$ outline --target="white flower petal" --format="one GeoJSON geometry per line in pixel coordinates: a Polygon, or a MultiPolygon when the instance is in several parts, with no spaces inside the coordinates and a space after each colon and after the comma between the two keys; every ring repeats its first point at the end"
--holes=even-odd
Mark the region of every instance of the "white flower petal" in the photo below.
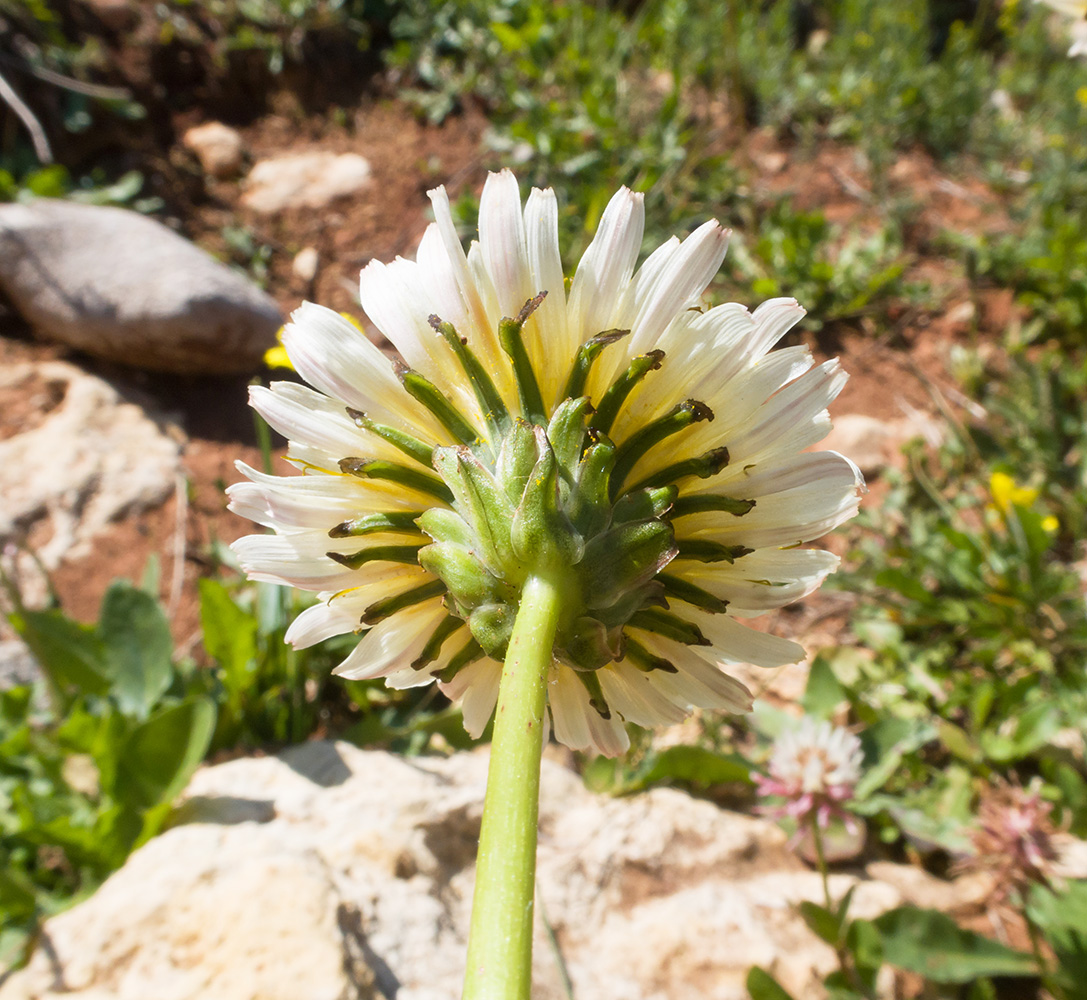
{"type": "MultiPolygon", "coordinates": [[[[497,348],[497,331],[491,330],[489,318],[468,266],[468,262],[455,227],[447,192],[443,186],[428,191],[435,217],[435,222],[447,253],[453,275],[463,301],[465,313],[472,321],[475,337],[492,336],[497,348]]],[[[462,331],[462,335],[472,335],[462,331]]]]}
{"type": "Polygon", "coordinates": [[[290,625],[284,639],[296,649],[307,648],[333,636],[355,631],[360,625],[359,614],[342,603],[324,601],[304,610],[290,625]]]}
{"type": "Polygon", "coordinates": [[[796,545],[816,539],[856,513],[863,481],[853,464],[832,453],[816,453],[820,455],[834,456],[834,460],[821,463],[804,463],[809,474],[790,477],[801,481],[771,494],[760,495],[740,481],[722,483],[719,490],[703,490],[756,500],[756,506],[741,517],[723,517],[697,513],[679,521],[684,537],[708,538],[727,544],[741,544],[753,549],[796,545]],[[811,477],[810,470],[822,466],[822,476],[811,477]]]}
{"type": "Polygon", "coordinates": [[[371,679],[389,674],[396,667],[407,666],[420,655],[434,629],[447,614],[440,599],[434,599],[405,609],[377,623],[362,638],[346,659],[333,670],[334,674],[353,680],[371,679]]]}
{"type": "Polygon", "coordinates": [[[670,564],[669,572],[706,590],[729,603],[730,614],[757,614],[791,604],[802,599],[819,587],[828,575],[836,569],[840,560],[830,552],[816,549],[760,549],[736,560],[735,564],[719,563],[702,563],[679,559],[670,564]]]}
{"type": "Polygon", "coordinates": [[[538,289],[533,289],[526,242],[526,235],[518,183],[509,169],[489,175],[482,191],[479,212],[479,242],[481,253],[495,290],[499,309],[507,316],[516,316],[527,300],[533,297],[538,289]]]}
{"type": "Polygon", "coordinates": [[[629,739],[621,720],[614,714],[607,721],[591,706],[588,692],[571,668],[556,664],[551,669],[548,691],[555,737],[562,743],[576,750],[594,750],[608,757],[619,756],[629,748],[629,739]]]}
{"type": "Polygon", "coordinates": [[[661,695],[652,685],[647,674],[626,662],[611,664],[601,669],[598,674],[602,689],[610,707],[621,714],[625,720],[647,728],[681,722],[689,714],[686,710],[661,695]]]}
{"type": "Polygon", "coordinates": [[[385,681],[387,687],[394,689],[406,689],[421,686],[436,681],[436,675],[448,665],[454,655],[458,653],[471,636],[467,626],[463,626],[446,637],[438,656],[432,661],[417,669],[410,666],[396,670],[386,676],[385,681]]]}
{"type": "MultiPolygon", "coordinates": [[[[740,441],[748,426],[770,398],[810,369],[813,360],[807,347],[801,346],[774,352],[724,384],[709,391],[707,385],[688,387],[684,394],[660,391],[661,404],[643,420],[654,419],[665,414],[680,400],[690,397],[706,404],[714,415],[712,419],[691,426],[676,438],[668,438],[659,446],[646,452],[634,467],[629,478],[629,483],[635,483],[675,462],[697,457],[722,444],[729,448],[733,463],[740,464],[742,457],[740,441]]],[[[629,417],[616,423],[615,439],[622,442],[635,422],[629,417]]],[[[643,402],[657,387],[650,382],[640,398],[643,402]]],[[[665,371],[650,373],[646,381],[665,371]]]]}
{"type": "Polygon", "coordinates": [[[448,434],[428,412],[405,393],[393,371],[391,361],[354,325],[338,313],[311,303],[304,303],[292,316],[283,333],[283,343],[298,373],[309,383],[338,402],[364,412],[377,422],[390,424],[415,435],[424,435],[445,443],[453,443],[448,434]]]}
{"type": "Polygon", "coordinates": [[[418,566],[384,562],[369,564],[364,572],[350,569],[328,558],[323,552],[336,550],[337,541],[314,533],[295,535],[251,535],[238,539],[231,546],[250,579],[286,584],[306,590],[337,592],[366,585],[386,586],[403,589],[434,579],[418,566]]]}
{"type": "Polygon", "coordinates": [[[568,303],[568,321],[582,342],[612,327],[612,320],[624,288],[630,280],[641,246],[644,224],[643,196],[622,188],[608,203],[596,233],[578,266],[571,287],[568,303]]]}
{"type": "Polygon", "coordinates": [[[804,659],[805,651],[798,643],[759,631],[738,622],[724,614],[711,614],[686,605],[679,614],[685,619],[698,626],[704,635],[713,644],[712,654],[723,663],[744,663],[762,667],[775,667],[798,662],[804,659]]]}
{"type": "Polygon", "coordinates": [[[785,457],[774,456],[773,460],[748,466],[729,465],[712,484],[693,492],[718,492],[745,498],[756,498],[814,484],[828,478],[838,480],[847,493],[850,489],[843,484],[851,480],[854,491],[865,487],[863,475],[853,461],[836,452],[820,451],[785,457]]]}
{"type": "Polygon", "coordinates": [[[676,672],[672,673],[659,669],[652,670],[646,675],[658,692],[676,704],[741,713],[750,711],[752,701],[751,694],[743,684],[723,671],[714,663],[702,657],[713,657],[713,651],[707,647],[686,646],[653,634],[631,629],[631,633],[652,653],[669,661],[676,667],[676,672]]]}
{"type": "Polygon", "coordinates": [[[631,323],[632,332],[629,347],[630,354],[643,353],[656,345],[657,340],[676,314],[696,303],[719,269],[726,253],[730,231],[723,229],[715,220],[706,223],[689,236],[669,257],[661,269],[655,269],[647,288],[641,288],[643,273],[639,272],[632,284],[636,312],[631,323]]]}
{"type": "Polygon", "coordinates": [[[273,429],[289,439],[314,447],[335,460],[352,455],[363,454],[369,442],[348,416],[342,404],[338,406],[332,399],[304,386],[290,382],[275,382],[269,387],[251,386],[249,390],[250,405],[264,418],[273,429]]]}
{"type": "Polygon", "coordinates": [[[307,529],[325,531],[346,520],[377,512],[422,510],[434,504],[432,500],[412,506],[408,495],[398,487],[394,490],[380,481],[365,481],[353,476],[335,475],[277,477],[260,473],[240,462],[236,466],[251,482],[232,484],[226,491],[230,500],[229,509],[266,526],[273,527],[280,533],[288,533],[307,529]]]}
{"type": "Polygon", "coordinates": [[[745,464],[759,462],[771,455],[796,454],[820,441],[830,430],[830,421],[825,409],[843,389],[848,377],[835,358],[820,365],[788,385],[766,402],[748,428],[727,442],[734,461],[745,464]]]}
{"type": "Polygon", "coordinates": [[[431,223],[425,230],[416,253],[416,260],[422,272],[428,276],[431,307],[441,320],[452,324],[462,336],[474,329],[474,321],[467,311],[456,277],[437,224],[431,223]]]}
{"type": "Polygon", "coordinates": [[[577,348],[580,330],[568,327],[565,286],[558,241],[558,215],[557,200],[553,191],[534,188],[529,195],[524,212],[525,237],[533,295],[544,290],[548,294],[525,327],[526,342],[538,378],[545,403],[556,405],[577,348]]]}
{"type": "Polygon", "coordinates": [[[479,738],[493,714],[498,695],[502,665],[493,659],[483,658],[461,669],[451,681],[438,684],[442,691],[452,700],[460,700],[465,729],[474,738],[479,738]]]}

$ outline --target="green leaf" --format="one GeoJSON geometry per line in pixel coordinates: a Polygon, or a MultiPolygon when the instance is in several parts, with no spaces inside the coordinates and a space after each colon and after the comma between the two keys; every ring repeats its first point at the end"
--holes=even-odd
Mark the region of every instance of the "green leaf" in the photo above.
{"type": "Polygon", "coordinates": [[[216,712],[214,704],[207,698],[198,698],[160,710],[134,730],[124,745],[118,766],[117,789],[119,797],[126,803],[140,809],[148,809],[171,800],[180,792],[206,752],[213,732],[216,712]]]}
{"type": "Polygon", "coordinates": [[[1058,978],[1070,986],[1078,987],[1080,992],[1070,991],[1068,996],[1080,996],[1087,980],[1087,882],[1077,881],[1068,883],[1061,893],[1038,885],[1032,887],[1027,903],[1027,914],[1033,923],[1040,928],[1058,960],[1058,978]]]}
{"type": "Polygon", "coordinates": [[[26,176],[23,181],[23,186],[37,196],[47,198],[63,198],[69,191],[71,187],[71,180],[67,169],[59,164],[51,164],[35,171],[26,176]]]}
{"type": "Polygon", "coordinates": [[[6,921],[13,918],[22,919],[33,915],[36,909],[36,887],[27,874],[19,869],[10,867],[0,870],[0,920],[6,921]]]}
{"type": "Polygon", "coordinates": [[[1028,756],[1046,743],[1061,726],[1061,711],[1048,701],[1041,701],[1024,709],[1018,716],[1015,730],[1009,738],[992,731],[985,731],[981,737],[981,748],[988,758],[998,763],[1012,763],[1028,756]]]}
{"type": "Polygon", "coordinates": [[[926,605],[932,601],[933,597],[921,582],[914,577],[898,569],[885,569],[876,573],[875,580],[876,585],[896,592],[910,600],[926,605]]]}
{"type": "Polygon", "coordinates": [[[968,983],[981,976],[1015,975],[1032,975],[1037,973],[1036,963],[1031,955],[1010,949],[990,939],[961,928],[949,917],[937,911],[905,906],[885,913],[874,921],[883,939],[884,961],[899,968],[920,974],[937,983],[968,983]]]}
{"type": "Polygon", "coordinates": [[[738,753],[724,754],[700,747],[682,745],[670,747],[660,752],[648,770],[641,778],[638,787],[645,787],[657,782],[670,780],[685,782],[701,788],[732,782],[752,783],[750,763],[738,753]]]}
{"type": "Polygon", "coordinates": [[[885,953],[884,943],[879,928],[872,921],[860,919],[852,922],[849,926],[846,935],[846,947],[852,956],[855,968],[870,992],[874,992],[877,975],[884,961],[885,953]]]}
{"type": "Polygon", "coordinates": [[[256,660],[258,625],[256,618],[235,603],[222,583],[209,577],[199,580],[200,614],[204,645],[207,651],[222,667],[224,686],[233,693],[240,691],[248,682],[256,660]]]}
{"type": "Polygon", "coordinates": [[[105,667],[111,683],[111,694],[122,712],[144,720],[172,682],[174,674],[172,662],[173,645],[168,622],[158,602],[148,594],[125,581],[115,581],[109,588],[103,600],[98,628],[105,655],[105,667]]]}
{"type": "Polygon", "coordinates": [[[66,691],[73,687],[82,693],[104,695],[109,688],[104,661],[104,649],[94,628],[74,621],[58,610],[38,611],[23,610],[11,616],[12,625],[17,630],[52,683],[58,690],[66,691]]]}
{"type": "Polygon", "coordinates": [[[745,985],[752,1000],[793,1000],[792,996],[766,971],[756,966],[751,969],[747,976],[745,985]]]}
{"type": "Polygon", "coordinates": [[[827,719],[846,698],[846,693],[836,676],[827,657],[820,653],[813,661],[802,702],[806,713],[819,719],[827,719]]]}
{"type": "Polygon", "coordinates": [[[969,764],[977,763],[982,758],[978,749],[967,733],[960,727],[946,720],[940,720],[938,724],[939,738],[944,747],[955,757],[969,764]]]}
{"type": "Polygon", "coordinates": [[[900,767],[906,755],[914,752],[934,737],[935,732],[931,724],[923,720],[885,717],[867,727],[860,735],[864,756],[865,770],[856,788],[856,797],[862,799],[881,788],[900,767]]]}
{"type": "Polygon", "coordinates": [[[842,933],[842,924],[837,914],[814,902],[805,900],[799,904],[799,912],[810,930],[832,947],[837,947],[841,941],[842,933]]]}

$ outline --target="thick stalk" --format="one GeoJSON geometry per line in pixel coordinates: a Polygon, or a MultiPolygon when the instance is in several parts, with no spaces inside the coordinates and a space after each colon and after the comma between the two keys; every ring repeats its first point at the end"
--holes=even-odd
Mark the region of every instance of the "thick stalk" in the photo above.
{"type": "Polygon", "coordinates": [[[525,583],[500,682],[480,840],[463,1000],[530,1000],[534,890],[540,770],[547,678],[562,603],[559,580],[536,574],[525,583]]]}

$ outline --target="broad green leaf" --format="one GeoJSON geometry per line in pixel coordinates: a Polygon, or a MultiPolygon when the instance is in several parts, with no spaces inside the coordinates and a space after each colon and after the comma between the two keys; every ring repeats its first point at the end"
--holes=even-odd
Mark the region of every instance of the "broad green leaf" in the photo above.
{"type": "MultiPolygon", "coordinates": [[[[1035,925],[1039,927],[1057,957],[1059,966],[1058,977],[1082,991],[1087,983],[1087,881],[1069,882],[1060,893],[1038,885],[1032,887],[1027,904],[1027,914],[1035,925]]],[[[1069,991],[1069,996],[1078,996],[1083,994],[1069,991]]]]}
{"type": "Polygon", "coordinates": [[[842,926],[837,914],[814,902],[805,900],[799,904],[799,912],[810,930],[832,947],[837,947],[842,937],[842,926]]]}
{"type": "Polygon", "coordinates": [[[161,574],[161,562],[157,553],[152,552],[148,557],[145,563],[143,572],[140,579],[139,588],[144,592],[154,597],[159,593],[161,574]]]}
{"type": "Polygon", "coordinates": [[[883,955],[886,962],[899,968],[920,974],[937,983],[968,983],[982,976],[1017,975],[1032,975],[1038,971],[1032,955],[1013,950],[995,941],[959,927],[951,918],[937,911],[905,906],[885,913],[874,921],[883,939],[883,955]]]}
{"type": "Polygon", "coordinates": [[[954,756],[967,763],[976,763],[982,758],[979,750],[966,732],[960,727],[946,720],[939,720],[938,725],[939,738],[944,747],[954,756]]]}
{"type": "Polygon", "coordinates": [[[819,719],[827,719],[846,698],[846,693],[836,676],[827,657],[821,654],[816,656],[812,664],[802,702],[803,707],[806,713],[819,719]]]}
{"type": "Polygon", "coordinates": [[[766,971],[756,966],[751,968],[747,976],[745,985],[752,1000],[793,1000],[792,996],[766,971]]]}
{"type": "Polygon", "coordinates": [[[257,655],[257,638],[258,624],[256,618],[235,603],[221,582],[204,577],[199,581],[200,617],[205,648],[223,669],[225,686],[232,691],[238,691],[247,683],[257,655]]]}
{"type": "Polygon", "coordinates": [[[856,797],[862,799],[881,788],[901,765],[905,756],[915,751],[935,737],[935,732],[931,724],[924,720],[885,717],[868,726],[860,735],[864,756],[865,770],[856,788],[856,797]]]}
{"type": "Polygon", "coordinates": [[[12,625],[19,633],[54,686],[63,692],[74,688],[80,693],[105,694],[109,688],[106,671],[104,648],[94,628],[74,621],[58,610],[38,611],[24,610],[11,616],[12,625]]]}
{"type": "Polygon", "coordinates": [[[1018,717],[1015,730],[1009,738],[992,731],[985,731],[981,737],[981,748],[988,758],[999,763],[1010,763],[1023,759],[1045,744],[1060,727],[1061,715],[1059,708],[1047,701],[1041,701],[1024,709],[1018,717]]]}
{"type": "Polygon", "coordinates": [[[98,628],[105,655],[105,667],[111,682],[111,694],[122,712],[144,720],[171,684],[174,674],[172,663],[173,642],[166,617],[156,599],[125,581],[115,581],[109,588],[103,600],[98,628]]]}
{"type": "Polygon", "coordinates": [[[10,868],[0,869],[0,918],[9,919],[13,917],[24,918],[33,914],[36,909],[36,887],[27,874],[20,869],[10,868]]]}
{"type": "Polygon", "coordinates": [[[866,986],[870,995],[874,993],[877,976],[884,961],[884,944],[879,930],[873,922],[861,919],[854,921],[849,925],[846,935],[846,946],[853,958],[853,962],[857,972],[866,986]]]}
{"type": "Polygon", "coordinates": [[[701,747],[681,745],[668,748],[659,753],[649,768],[628,792],[662,781],[670,780],[684,782],[700,787],[733,782],[752,783],[750,763],[738,754],[722,754],[701,747]]]}
{"type": "Polygon", "coordinates": [[[875,577],[876,585],[896,592],[910,600],[926,605],[933,600],[933,596],[925,586],[916,578],[905,573],[901,570],[888,568],[878,572],[875,577]]]}
{"type": "Polygon", "coordinates": [[[117,792],[121,800],[143,810],[171,800],[179,793],[205,754],[213,732],[216,712],[214,704],[208,699],[198,698],[159,710],[132,732],[122,751],[118,769],[117,792]]]}

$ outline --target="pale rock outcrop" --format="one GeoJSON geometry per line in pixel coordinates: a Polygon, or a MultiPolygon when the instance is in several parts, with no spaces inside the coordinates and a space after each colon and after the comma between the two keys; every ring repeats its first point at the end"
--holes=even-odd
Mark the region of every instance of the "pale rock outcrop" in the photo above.
{"type": "MultiPolygon", "coordinates": [[[[108,996],[115,1000],[371,1000],[455,1000],[460,993],[487,755],[406,759],[342,744],[310,743],[275,757],[237,760],[198,771],[177,818],[187,820],[148,843],[88,901],[46,922],[43,948],[0,988],[0,1000],[90,1000],[108,996]]],[[[835,965],[832,951],[809,932],[793,908],[802,899],[821,899],[820,879],[788,850],[783,833],[771,822],[728,812],[668,788],[618,800],[591,795],[576,775],[544,759],[537,910],[551,921],[577,997],[617,1000],[742,1000],[748,967],[761,963],[799,997],[821,996],[820,977],[835,965]]],[[[534,1000],[564,999],[556,958],[538,916],[534,973],[534,1000]]],[[[901,903],[904,895],[890,880],[860,880],[852,912],[869,917],[901,903]]],[[[832,891],[842,894],[857,878],[835,874],[832,891]]]]}
{"type": "Polygon", "coordinates": [[[276,303],[255,285],[155,220],[128,210],[40,198],[32,202],[0,205],[0,291],[43,340],[58,342],[100,358],[143,369],[188,374],[224,374],[259,370],[264,352],[275,343],[275,334],[283,321],[276,303]]]}
{"type": "Polygon", "coordinates": [[[371,169],[367,160],[358,154],[351,153],[337,154],[326,151],[310,151],[279,156],[256,163],[246,178],[241,202],[245,207],[264,215],[273,215],[291,208],[324,208],[338,198],[356,193],[370,183],[371,169]]]}
{"type": "Polygon", "coordinates": [[[64,361],[15,363],[0,371],[0,407],[9,399],[26,400],[29,392],[35,403],[35,412],[24,416],[8,437],[0,436],[0,543],[23,538],[33,530],[37,557],[46,569],[55,568],[63,559],[87,554],[91,541],[119,517],[158,505],[174,490],[181,470],[183,431],[165,417],[123,398],[111,384],[64,361]]]}
{"type": "Polygon", "coordinates": [[[225,179],[236,175],[242,167],[244,150],[242,136],[237,130],[218,121],[209,121],[187,129],[182,137],[182,145],[195,154],[205,174],[218,179],[225,179]]]}

